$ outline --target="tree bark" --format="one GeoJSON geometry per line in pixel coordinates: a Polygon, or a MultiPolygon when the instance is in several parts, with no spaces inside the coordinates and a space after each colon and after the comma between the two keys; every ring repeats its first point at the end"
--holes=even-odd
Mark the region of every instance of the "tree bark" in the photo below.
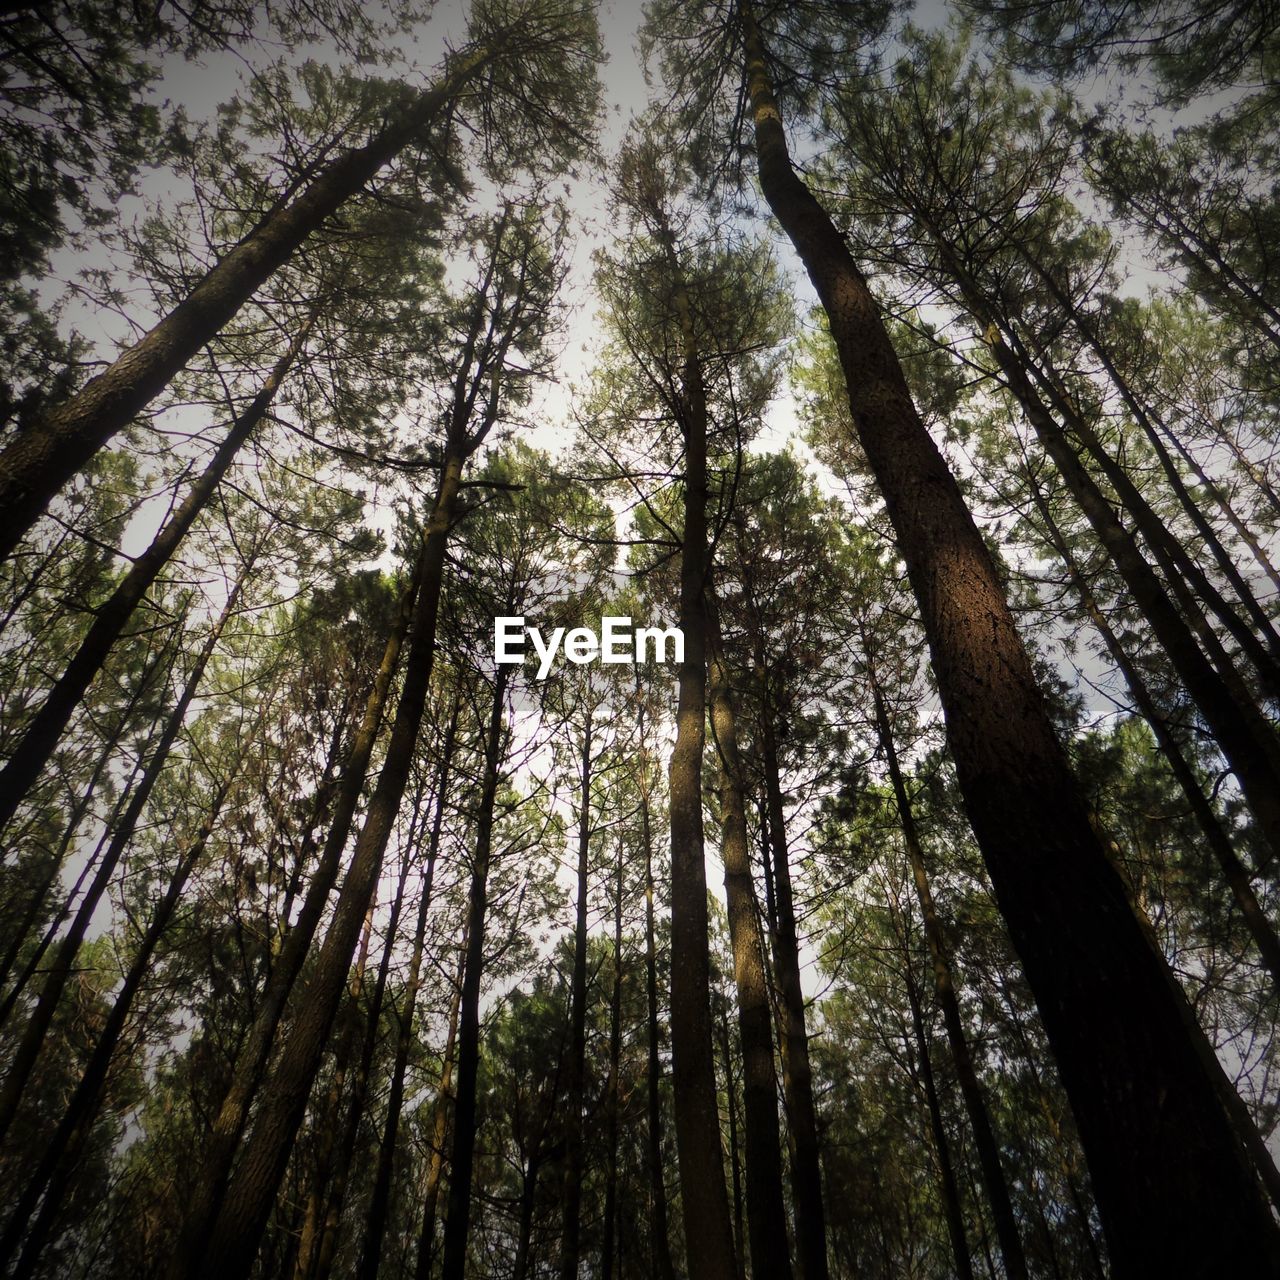
{"type": "Polygon", "coordinates": [[[505,699],[511,666],[497,666],[492,705],[485,743],[485,766],[476,827],[476,840],[468,902],[466,959],[463,973],[458,1042],[457,1083],[454,1108],[454,1128],[448,1200],[443,1243],[442,1280],[463,1280],[470,1224],[471,1188],[477,1120],[477,1086],[479,1059],[480,995],[483,974],[488,877],[491,859],[495,805],[504,751],[505,699]]]}
{"type": "Polygon", "coordinates": [[[793,169],[751,6],[741,7],[759,174],[765,197],[795,246],[823,303],[840,358],[859,439],[880,488],[920,607],[965,804],[1001,910],[1035,996],[1088,1156],[1117,1276],[1263,1274],[1280,1267],[1280,1238],[1248,1158],[1224,1108],[1184,998],[1132,914],[1123,887],[1093,831],[1049,718],[991,558],[947,466],[918,416],[872,294],[831,220],[793,169]]]}
{"type": "Polygon", "coordinates": [[[109,597],[94,610],[93,621],[73,658],[51,689],[0,773],[0,831],[6,826],[53,753],[74,712],[137,607],[216,490],[245,441],[266,416],[311,327],[310,320],[300,328],[244,413],[236,417],[217,451],[142,554],[136,558],[109,597]]]}
{"type": "Polygon", "coordinates": [[[720,801],[724,874],[742,1050],[747,1218],[753,1276],[791,1277],[772,1035],[772,1011],[749,854],[742,769],[737,740],[736,718],[713,587],[709,582],[706,601],[710,664],[709,687],[711,727],[720,762],[720,801]]]}

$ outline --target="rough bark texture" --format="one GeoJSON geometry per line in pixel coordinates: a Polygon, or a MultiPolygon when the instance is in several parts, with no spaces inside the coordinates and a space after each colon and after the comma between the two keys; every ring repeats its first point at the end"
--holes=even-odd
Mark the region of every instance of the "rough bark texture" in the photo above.
{"type": "Polygon", "coordinates": [[[1117,1276],[1267,1274],[1280,1267],[1280,1239],[1243,1146],[1235,1134],[1201,1050],[1185,1000],[1139,925],[1090,825],[1007,606],[994,565],[953,478],[916,412],[876,304],[836,227],[792,168],[758,30],[746,5],[742,11],[759,173],[764,194],[801,257],[824,306],[841,361],[858,435],[887,507],[922,615],[965,805],[1007,926],[1034,993],[1087,1153],[1117,1276]]]}

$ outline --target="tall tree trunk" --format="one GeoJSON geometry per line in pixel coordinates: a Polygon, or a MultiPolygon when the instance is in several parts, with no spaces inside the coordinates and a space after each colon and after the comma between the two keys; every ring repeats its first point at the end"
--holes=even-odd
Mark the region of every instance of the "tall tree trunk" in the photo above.
{"type": "Polygon", "coordinates": [[[323,223],[446,110],[460,92],[481,75],[501,47],[500,37],[488,46],[466,48],[456,55],[435,85],[418,93],[366,145],[346,152],[322,168],[299,193],[275,206],[251,232],[218,261],[180,304],[105,370],[67,400],[53,408],[0,452],[0,559],[8,557],[57,492],[117,432],[142,411],[323,223]]]}
{"type": "Polygon", "coordinates": [[[187,1280],[202,1255],[219,1210],[252,1101],[260,1087],[286,1005],[307,956],[339,872],[381,724],[388,692],[410,624],[429,554],[425,539],[411,581],[404,594],[364,708],[362,720],[351,742],[339,782],[326,838],[296,922],[287,932],[263,992],[252,1025],[237,1054],[232,1076],[205,1141],[196,1182],[191,1192],[181,1233],[168,1273],[168,1280],[187,1280]]]}
{"type": "Polygon", "coordinates": [[[381,871],[383,856],[409,776],[429,687],[435,648],[436,624],[445,566],[445,550],[464,463],[460,450],[450,449],[446,454],[434,508],[425,532],[424,567],[411,630],[412,637],[399,701],[381,772],[317,962],[297,1002],[298,1014],[281,1049],[279,1060],[262,1094],[262,1106],[205,1248],[201,1273],[211,1280],[238,1280],[248,1273],[291,1150],[340,999],[360,927],[381,871]]]}
{"type": "Polygon", "coordinates": [[[802,1280],[827,1280],[828,1270],[820,1153],[805,1014],[805,1003],[801,985],[798,941],[776,733],[766,691],[762,690],[760,721],[761,753],[766,795],[762,820],[772,864],[775,966],[782,999],[783,1084],[793,1146],[792,1172],[797,1246],[802,1280]]]}
{"type": "Polygon", "coordinates": [[[720,815],[727,910],[739,1017],[739,1034],[742,1050],[747,1210],[753,1276],[791,1277],[772,1033],[772,1011],[749,854],[742,769],[737,742],[736,717],[713,586],[709,582],[706,601],[710,664],[709,691],[711,727],[720,762],[720,815]]]}
{"type": "Polygon", "coordinates": [[[525,1280],[529,1272],[533,1221],[537,1184],[541,1163],[537,1157],[532,1157],[522,1178],[517,1244],[511,1280],[525,1280]]]}
{"type": "Polygon", "coordinates": [[[745,1219],[739,1135],[739,1119],[737,1099],[737,1081],[734,1069],[732,1040],[730,1032],[726,1000],[721,1006],[719,1022],[720,1044],[724,1062],[728,1139],[728,1158],[732,1193],[733,1235],[735,1250],[735,1274],[739,1280],[745,1280],[747,1248],[745,1236],[745,1219]]]}
{"type": "Polygon", "coordinates": [[[232,427],[205,468],[142,553],[133,562],[110,596],[94,610],[93,622],[68,666],[56,681],[0,773],[0,831],[7,825],[24,797],[40,775],[82,699],[135,610],[206,505],[250,434],[267,416],[278,391],[308,335],[312,321],[302,325],[246,410],[234,419],[232,427]]]}
{"type": "Polygon", "coordinates": [[[458,1032],[468,943],[464,930],[450,1011],[446,1041],[442,1057],[441,1078],[433,1111],[431,1152],[423,1198],[423,1210],[414,1280],[430,1280],[435,1250],[436,1220],[442,1173],[445,1161],[444,1151],[448,1128],[456,1043],[458,1032]]]}
{"type": "Polygon", "coordinates": [[[601,1255],[601,1280],[613,1280],[615,1247],[615,1240],[620,1234],[617,1229],[617,1202],[619,1163],[618,1140],[620,1096],[623,910],[624,870],[624,844],[620,838],[615,872],[613,957],[614,969],[610,1000],[609,1064],[608,1091],[606,1113],[606,1170],[604,1216],[601,1255]]]}
{"type": "Polygon", "coordinates": [[[959,1280],[974,1280],[972,1261],[964,1226],[964,1215],[936,1085],[920,999],[907,951],[909,943],[904,934],[902,939],[903,953],[903,967],[921,1082],[924,1091],[938,1170],[943,1209],[959,1280]]]}
{"type": "Polygon", "coordinates": [[[671,847],[671,1043],[678,1163],[686,1238],[689,1272],[703,1280],[736,1280],[737,1266],[724,1179],[715,1078],[701,778],[705,739],[707,640],[703,597],[709,570],[707,519],[707,411],[705,387],[687,288],[676,285],[684,345],[681,396],[685,451],[684,516],[680,579],[680,624],[685,641],[684,660],[679,669],[676,738],[669,765],[669,812],[671,847]]]}
{"type": "Polygon", "coordinates": [[[483,973],[488,884],[496,797],[503,758],[506,690],[511,667],[497,666],[490,717],[485,740],[485,767],[476,825],[476,839],[468,902],[466,958],[463,974],[458,1041],[457,1086],[454,1109],[454,1127],[449,1189],[443,1244],[442,1280],[463,1280],[470,1224],[471,1188],[477,1120],[477,1084],[479,1060],[480,996],[483,973]]]}
{"type": "Polygon", "coordinates": [[[48,966],[39,997],[11,1059],[0,1096],[0,1143],[6,1137],[40,1052],[93,917],[113,879],[118,866],[135,833],[137,825],[176,740],[225,625],[235,611],[242,587],[253,567],[249,564],[236,582],[223,609],[202,646],[148,764],[97,867],[68,930],[57,947],[48,966]]]}
{"type": "Polygon", "coordinates": [[[0,1241],[0,1269],[7,1268],[28,1229],[26,1243],[12,1275],[27,1280],[34,1275],[50,1232],[56,1222],[80,1156],[99,1112],[109,1072],[136,996],[149,967],[154,950],[170,922],[192,871],[204,852],[235,778],[231,774],[217,789],[199,829],[177,861],[165,893],[161,896],[75,1089],[52,1135],[42,1148],[35,1168],[25,1179],[21,1195],[0,1241]],[[38,1203],[41,1211],[32,1220],[38,1203]]]}
{"type": "MultiPolygon", "coordinates": [[[[651,1267],[658,1280],[676,1280],[671,1252],[662,1143],[660,1077],[658,984],[654,910],[655,893],[650,802],[650,783],[645,711],[642,702],[640,712],[640,802],[641,834],[645,863],[645,959],[647,1026],[647,1064],[646,1079],[647,1101],[646,1158],[650,1195],[650,1222],[649,1226],[651,1267]]],[[[638,692],[640,677],[637,671],[638,692]]]]}
{"type": "MultiPolygon", "coordinates": [[[[347,1194],[362,1128],[367,1117],[369,1097],[392,954],[400,923],[409,868],[408,851],[414,847],[414,833],[411,829],[405,844],[406,851],[398,879],[374,986],[364,1019],[360,1055],[353,1078],[347,1110],[333,1159],[325,1214],[312,1273],[312,1280],[329,1280],[342,1236],[347,1194]]],[[[376,912],[376,900],[371,907],[376,912]]]]}
{"type": "Polygon", "coordinates": [[[1025,1280],[1028,1274],[1025,1254],[985,1097],[979,1082],[964,1026],[943,932],[931,890],[913,811],[901,771],[892,730],[873,664],[869,668],[878,736],[885,755],[915,889],[921,908],[925,938],[954,1068],[973,1132],[984,1189],[990,1205],[1006,1273],[1010,1280],[1025,1280]]]}
{"type": "Polygon", "coordinates": [[[579,808],[576,884],[576,909],[571,994],[569,1065],[566,1093],[566,1153],[562,1199],[563,1206],[559,1273],[562,1280],[576,1280],[578,1274],[582,1179],[584,1167],[583,1118],[586,1044],[587,922],[588,875],[591,825],[592,735],[592,709],[589,689],[585,695],[586,707],[579,784],[579,808]]]}
{"type": "Polygon", "coordinates": [[[1007,925],[1038,1004],[1088,1155],[1117,1276],[1263,1274],[1280,1267],[1280,1238],[1247,1155],[1230,1122],[1184,997],[1141,929],[1093,830],[1049,718],[991,558],[954,480],[917,413],[875,302],[841,235],[793,168],[751,6],[743,4],[742,15],[759,173],[764,194],[802,259],[823,304],[841,362],[859,439],[886,503],[922,615],[965,805],[1007,925]]]}
{"type": "Polygon", "coordinates": [[[407,986],[398,1018],[396,1051],[386,1118],[384,1125],[356,1280],[376,1280],[391,1203],[392,1181],[409,1055],[412,1044],[416,1000],[420,986],[426,927],[442,831],[452,756],[456,739],[460,702],[456,693],[452,712],[441,750],[441,758],[435,788],[434,810],[426,857],[424,882],[421,889],[407,986]]]}

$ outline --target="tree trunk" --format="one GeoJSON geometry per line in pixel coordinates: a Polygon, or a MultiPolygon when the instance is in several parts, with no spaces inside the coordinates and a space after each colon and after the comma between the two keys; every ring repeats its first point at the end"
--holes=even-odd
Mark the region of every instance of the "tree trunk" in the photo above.
{"type": "Polygon", "coordinates": [[[797,1248],[802,1280],[827,1280],[828,1270],[820,1153],[805,1016],[805,1003],[801,984],[797,931],[777,745],[772,714],[762,690],[760,733],[766,800],[762,821],[771,855],[775,928],[775,966],[782,998],[783,1084],[793,1146],[792,1172],[797,1248]]]}
{"type": "Polygon", "coordinates": [[[463,1280],[470,1223],[471,1187],[477,1119],[477,1082],[479,1061],[480,995],[483,974],[488,877],[491,857],[495,804],[504,751],[505,697],[511,666],[497,666],[492,705],[485,743],[485,767],[476,827],[476,840],[468,903],[466,956],[461,993],[453,1142],[443,1247],[442,1280],[463,1280]]]}
{"type": "Polygon", "coordinates": [[[606,1121],[606,1170],[604,1220],[602,1233],[601,1280],[613,1280],[615,1239],[620,1234],[617,1230],[617,1201],[619,1162],[618,1141],[620,1090],[623,912],[624,868],[624,842],[619,838],[614,890],[614,930],[613,945],[614,970],[610,1001],[609,1070],[606,1121]]]}
{"type": "Polygon", "coordinates": [[[458,1032],[466,956],[468,949],[465,931],[459,954],[458,974],[455,981],[441,1071],[441,1077],[433,1115],[431,1154],[423,1197],[423,1211],[415,1280],[430,1280],[435,1249],[435,1230],[439,1193],[444,1162],[444,1149],[448,1128],[449,1110],[456,1041],[458,1032]]]}
{"type": "Polygon", "coordinates": [[[234,424],[199,477],[156,534],[146,551],[136,558],[109,597],[94,610],[93,621],[73,658],[50,690],[0,774],[0,831],[6,826],[53,753],[74,712],[144,596],[211,498],[249,435],[266,416],[311,327],[310,321],[302,325],[244,413],[234,418],[234,424]]]}
{"type": "Polygon", "coordinates": [[[436,782],[434,810],[426,857],[424,882],[421,888],[407,987],[403,999],[403,1011],[398,1015],[397,1044],[386,1117],[379,1149],[378,1160],[356,1280],[376,1280],[391,1203],[392,1181],[409,1056],[412,1040],[416,999],[420,985],[426,927],[443,824],[451,762],[456,736],[460,703],[455,694],[453,709],[442,747],[440,765],[436,782]]]}
{"type": "Polygon", "coordinates": [[[0,454],[0,558],[8,557],[57,492],[117,432],[142,411],[320,226],[403,149],[412,143],[486,67],[499,50],[497,44],[457,54],[436,85],[419,93],[364,146],[347,152],[323,167],[299,194],[272,209],[250,233],[218,261],[180,304],[104,371],[18,436],[0,454]]]}
{"type": "Polygon", "coordinates": [[[1280,1267],[1280,1236],[1202,1053],[1185,999],[1134,918],[1121,883],[1100,847],[1043,703],[991,558],[951,474],[916,411],[873,297],[834,224],[793,170],[752,10],[742,12],[760,179],[764,194],[801,257],[824,305],[843,368],[858,437],[881,489],[921,612],[965,804],[1000,907],[1038,1005],[1082,1136],[1118,1277],[1164,1273],[1203,1277],[1267,1273],[1280,1267]]]}
{"type": "Polygon", "coordinates": [[[242,587],[252,567],[251,563],[235,584],[222,611],[203,644],[180,695],[167,720],[158,743],[100,862],[67,932],[56,949],[39,996],[14,1053],[0,1096],[0,1143],[4,1139],[13,1120],[79,952],[94,915],[110,885],[181,728],[225,625],[235,610],[242,587]]]}
{"type": "Polygon", "coordinates": [[[908,942],[904,935],[902,940],[904,973],[921,1082],[924,1091],[939,1174],[939,1180],[945,1220],[960,1280],[974,1280],[972,1261],[964,1226],[964,1216],[937,1090],[919,996],[907,953],[908,942]]]}
{"type": "Polygon", "coordinates": [[[705,741],[707,641],[703,597],[708,575],[707,494],[707,415],[706,396],[687,289],[677,288],[684,340],[682,400],[685,449],[684,520],[680,578],[680,622],[686,646],[680,670],[675,742],[669,765],[669,811],[671,846],[671,1003],[670,1022],[678,1163],[689,1272],[703,1280],[735,1280],[737,1267],[724,1180],[714,1062],[701,775],[705,741]]]}
{"type": "Polygon", "coordinates": [[[728,1155],[732,1193],[733,1227],[735,1274],[738,1280],[745,1280],[747,1251],[744,1223],[744,1201],[742,1185],[742,1164],[740,1156],[739,1127],[737,1100],[737,1082],[734,1071],[732,1043],[729,1026],[726,1000],[721,1006],[719,1023],[720,1043],[724,1061],[728,1140],[728,1155]]]}
{"type": "Polygon", "coordinates": [[[35,1274],[44,1245],[58,1216],[79,1159],[99,1111],[110,1068],[136,996],[149,967],[154,950],[170,922],[191,872],[206,848],[232,784],[234,774],[220,784],[198,832],[178,860],[166,890],[158,902],[85,1068],[52,1136],[42,1148],[37,1166],[24,1182],[22,1192],[0,1242],[0,1269],[7,1268],[29,1225],[25,1247],[12,1274],[26,1280],[35,1274]],[[44,1199],[38,1215],[31,1219],[44,1191],[44,1199]]]}
{"type": "Polygon", "coordinates": [[[592,709],[588,690],[581,759],[576,884],[576,909],[573,965],[571,977],[571,1021],[568,1076],[565,1102],[567,1121],[560,1264],[560,1280],[575,1280],[578,1275],[582,1177],[584,1168],[583,1121],[586,1040],[587,924],[588,873],[591,827],[592,709]]]}
{"type": "Polygon", "coordinates": [[[917,897],[921,907],[924,931],[952,1060],[973,1132],[983,1184],[990,1205],[1006,1273],[1010,1280],[1025,1280],[1028,1274],[1025,1254],[986,1101],[977,1075],[964,1026],[943,932],[931,890],[911,803],[906,789],[884,700],[872,665],[869,670],[878,735],[885,754],[917,897]]]}
{"type": "Polygon", "coordinates": [[[720,761],[722,847],[728,919],[733,958],[742,1050],[747,1214],[753,1276],[791,1277],[772,1035],[772,1011],[749,854],[742,775],[736,732],[736,718],[713,587],[709,582],[706,601],[710,664],[709,695],[712,732],[720,761]]]}
{"type": "Polygon", "coordinates": [[[424,541],[413,577],[404,594],[358,728],[347,753],[325,842],[295,924],[289,929],[265,987],[253,1023],[237,1055],[232,1077],[207,1137],[180,1236],[168,1273],[168,1280],[188,1280],[203,1253],[217,1216],[254,1096],[261,1085],[287,1001],[305,961],[339,872],[383,717],[386,699],[413,613],[429,551],[424,541]]]}
{"type": "Polygon", "coordinates": [[[263,1095],[263,1104],[204,1251],[202,1273],[211,1280],[238,1280],[248,1273],[297,1133],[340,998],[362,921],[380,874],[383,856],[408,779],[427,696],[434,656],[436,624],[445,566],[445,551],[463,464],[461,453],[451,449],[446,455],[434,509],[425,531],[424,569],[414,613],[411,642],[400,697],[381,772],[315,968],[297,1002],[298,1013],[263,1095]]]}
{"type": "Polygon", "coordinates": [[[663,1154],[660,1086],[659,1021],[656,940],[655,938],[653,852],[650,805],[649,757],[645,731],[643,703],[640,712],[640,803],[641,833],[645,863],[645,958],[647,1017],[647,1106],[646,1159],[650,1193],[650,1241],[651,1267],[658,1280],[676,1280],[671,1253],[663,1154]]]}

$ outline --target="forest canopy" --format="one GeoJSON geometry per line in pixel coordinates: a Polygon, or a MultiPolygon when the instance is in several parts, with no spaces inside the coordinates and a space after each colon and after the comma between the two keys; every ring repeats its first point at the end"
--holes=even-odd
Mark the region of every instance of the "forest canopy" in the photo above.
{"type": "Polygon", "coordinates": [[[650,0],[642,9],[577,0],[218,0],[197,4],[0,4],[0,1271],[16,1280],[901,1280],[1215,1280],[1280,1274],[1280,19],[1273,4],[1198,0],[650,0]]]}

